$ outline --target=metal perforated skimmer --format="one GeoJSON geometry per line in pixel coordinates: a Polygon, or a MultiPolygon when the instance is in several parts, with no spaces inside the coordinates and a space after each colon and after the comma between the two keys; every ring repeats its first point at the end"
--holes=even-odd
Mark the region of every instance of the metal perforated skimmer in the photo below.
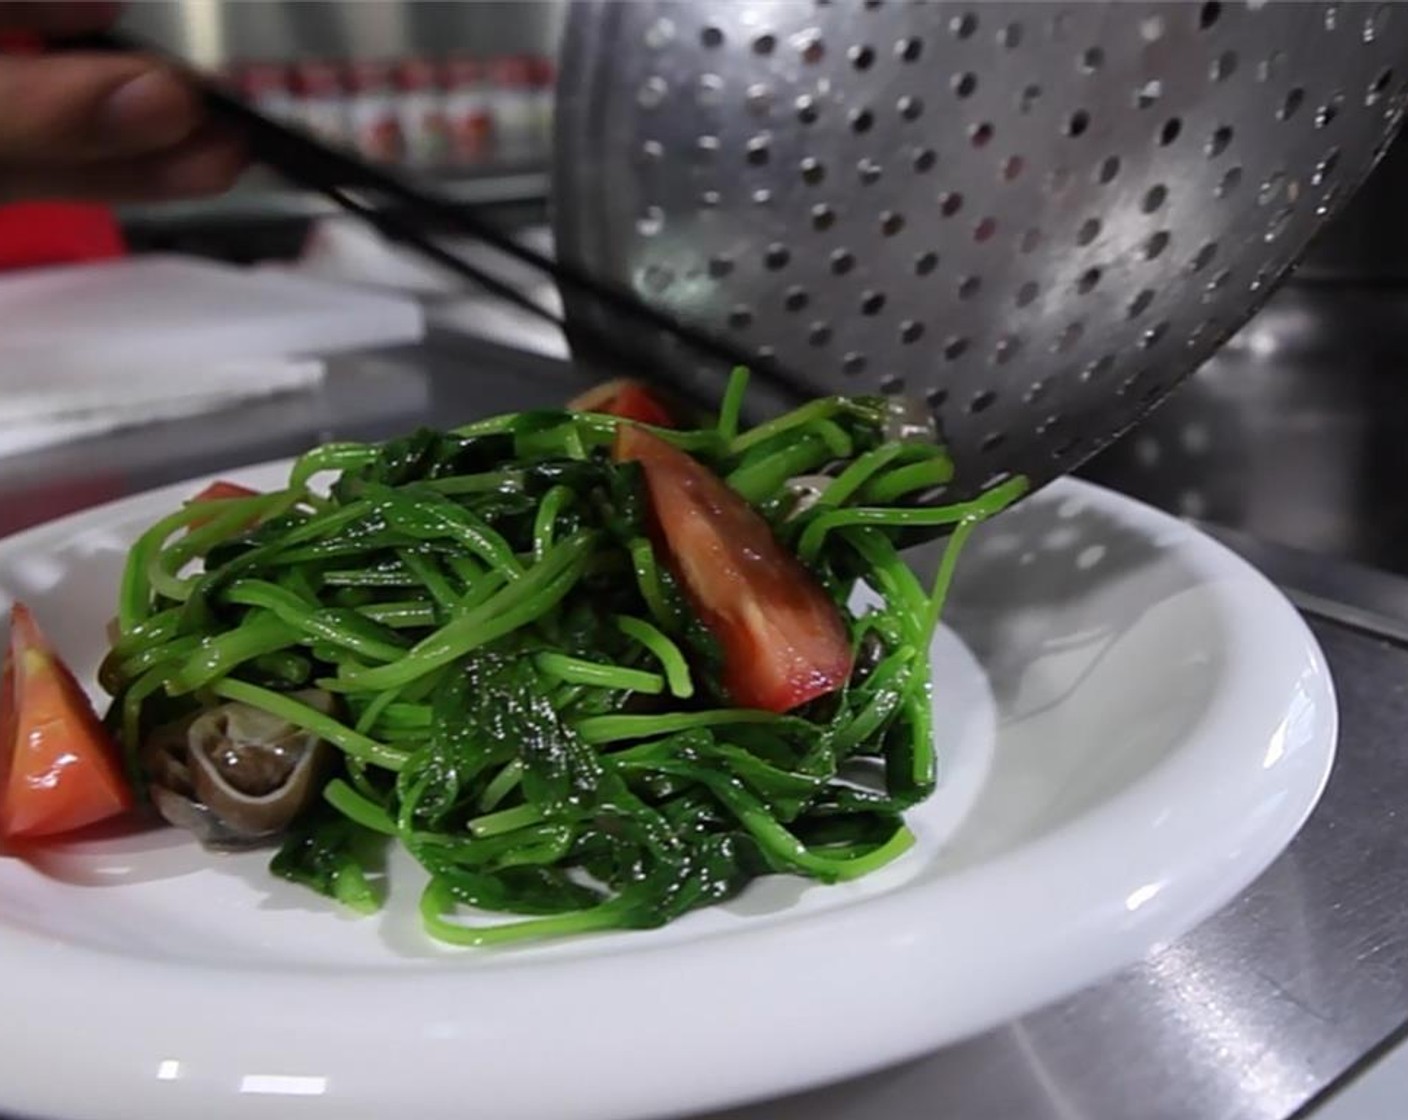
{"type": "Polygon", "coordinates": [[[576,3],[569,16],[559,93],[555,221],[561,254],[808,376],[818,391],[880,389],[926,398],[954,449],[965,490],[1004,470],[1044,479],[1068,470],[1123,430],[1245,321],[1385,146],[1403,112],[1408,65],[1408,8],[1387,4],[1043,3],[719,2],[576,3]]]}

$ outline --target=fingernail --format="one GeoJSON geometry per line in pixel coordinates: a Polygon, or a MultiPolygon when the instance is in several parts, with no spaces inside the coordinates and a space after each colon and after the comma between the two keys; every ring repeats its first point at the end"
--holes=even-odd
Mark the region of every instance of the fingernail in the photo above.
{"type": "Polygon", "coordinates": [[[107,134],[119,137],[128,144],[162,146],[174,143],[184,137],[194,125],[191,103],[179,84],[169,74],[152,69],[128,81],[113,91],[103,103],[99,120],[100,128],[107,134]]]}

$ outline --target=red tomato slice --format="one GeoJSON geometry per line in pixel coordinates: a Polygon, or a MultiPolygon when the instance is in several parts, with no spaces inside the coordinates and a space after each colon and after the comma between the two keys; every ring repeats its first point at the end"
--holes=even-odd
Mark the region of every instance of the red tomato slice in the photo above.
{"type": "Polygon", "coordinates": [[[839,688],[850,678],[852,659],[847,630],[837,607],[812,575],[777,541],[763,517],[697,460],[635,425],[620,425],[614,451],[617,461],[637,461],[643,469],[652,511],[669,566],[682,583],[694,609],[723,648],[724,683],[734,703],[781,713],[839,688]]]}
{"type": "Polygon", "coordinates": [[[42,837],[71,831],[124,812],[132,806],[132,797],[116,762],[116,751],[72,673],[54,653],[27,609],[18,603],[12,609],[9,647],[0,679],[0,835],[8,839],[42,837]]]}
{"type": "MultiPolygon", "coordinates": [[[[190,500],[192,504],[215,500],[254,497],[261,492],[224,480],[217,480],[203,489],[190,500]]],[[[198,528],[208,523],[209,518],[198,518],[190,523],[189,529],[198,528]]],[[[251,526],[257,522],[257,518],[250,521],[251,526]]]]}
{"type": "Polygon", "coordinates": [[[244,486],[223,480],[217,480],[206,487],[191,499],[192,502],[250,497],[257,496],[260,492],[244,486]]]}
{"type": "Polygon", "coordinates": [[[668,410],[640,383],[626,379],[617,379],[602,383],[574,398],[567,406],[569,410],[599,413],[660,427],[672,428],[676,423],[668,410]]]}

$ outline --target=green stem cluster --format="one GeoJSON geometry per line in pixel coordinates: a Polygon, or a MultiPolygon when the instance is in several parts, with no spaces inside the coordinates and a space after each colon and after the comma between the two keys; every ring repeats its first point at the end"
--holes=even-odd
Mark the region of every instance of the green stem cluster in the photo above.
{"type": "Polygon", "coordinates": [[[732,706],[719,682],[720,650],[655,552],[639,468],[611,460],[614,419],[553,411],[498,416],[449,433],[424,431],[383,445],[331,444],[308,453],[278,492],[184,507],[154,524],[131,549],[118,600],[119,634],[100,672],[134,785],[146,789],[145,746],[156,733],[218,703],[246,704],[313,733],[336,749],[340,761],[317,808],[295,824],[271,867],[360,911],[377,907],[377,846],[402,843],[430,873],[421,912],[432,935],[457,944],[486,945],[600,929],[649,927],[731,896],[760,874],[788,872],[830,883],[863,875],[899,856],[913,841],[901,815],[935,786],[928,649],[963,537],[1022,492],[1017,479],[969,502],[934,508],[908,504],[911,496],[949,481],[953,466],[937,443],[889,439],[889,405],[879,398],[825,398],[745,431],[740,424],[745,376],[734,376],[715,425],[659,434],[704,462],[769,519],[843,611],[858,659],[847,686],[785,716],[732,706]],[[951,534],[933,586],[924,588],[899,553],[916,531],[951,534]],[[822,472],[830,479],[811,508],[800,508],[788,480],[822,472]],[[462,905],[515,918],[469,925],[455,914],[462,905]],[[862,582],[881,604],[857,615],[848,608],[862,582]],[[328,713],[294,694],[308,688],[334,698],[328,713]]]}

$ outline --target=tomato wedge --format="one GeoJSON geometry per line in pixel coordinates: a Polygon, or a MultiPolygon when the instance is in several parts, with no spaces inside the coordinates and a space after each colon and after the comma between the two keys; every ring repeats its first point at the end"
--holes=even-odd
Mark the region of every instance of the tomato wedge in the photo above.
{"type": "Polygon", "coordinates": [[[204,488],[190,500],[197,503],[206,501],[257,496],[261,492],[241,485],[223,480],[217,480],[204,488]]]}
{"type": "Polygon", "coordinates": [[[574,398],[567,406],[569,410],[599,413],[660,427],[674,428],[675,422],[669,411],[640,383],[627,379],[615,379],[600,384],[574,398]]]}
{"type": "Polygon", "coordinates": [[[9,646],[0,678],[0,835],[8,839],[42,837],[71,831],[124,812],[132,806],[132,796],[116,762],[116,751],[72,673],[55,654],[25,606],[17,604],[11,609],[9,646]]]}
{"type": "Polygon", "coordinates": [[[635,425],[620,425],[613,454],[618,461],[637,461],[643,470],[660,545],[696,612],[723,648],[724,684],[735,704],[782,713],[839,688],[850,678],[852,659],[847,629],[834,602],[801,563],[778,542],[764,518],[704,465],[658,437],[635,425]]]}
{"type": "MultiPolygon", "coordinates": [[[[260,492],[241,485],[223,480],[217,480],[207,486],[189,500],[191,505],[209,501],[258,496],[260,492]]],[[[191,521],[189,528],[194,529],[199,528],[209,523],[209,518],[202,517],[191,521]]],[[[257,522],[258,518],[250,520],[250,527],[257,522]]]]}

